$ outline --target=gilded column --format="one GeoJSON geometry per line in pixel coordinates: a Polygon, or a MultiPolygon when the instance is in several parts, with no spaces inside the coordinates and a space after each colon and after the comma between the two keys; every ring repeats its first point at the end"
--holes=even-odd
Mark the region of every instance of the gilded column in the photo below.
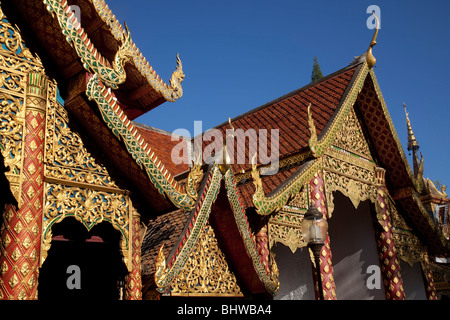
{"type": "Polygon", "coordinates": [[[37,299],[37,289],[38,281],[43,199],[43,180],[44,170],[43,166],[46,113],[47,80],[45,75],[40,73],[29,73],[27,81],[25,116],[25,125],[23,159],[23,168],[21,178],[21,193],[18,206],[8,205],[5,210],[3,223],[1,231],[0,258],[0,273],[1,277],[0,288],[1,299],[12,299],[16,300],[37,299]]]}
{"type": "Polygon", "coordinates": [[[425,279],[425,283],[426,295],[428,300],[438,300],[437,293],[436,295],[436,290],[432,273],[430,265],[429,257],[427,252],[425,252],[423,262],[422,260],[421,264],[425,279]]]}
{"type": "MultiPolygon", "coordinates": [[[[326,240],[320,254],[320,270],[322,283],[322,287],[324,300],[336,300],[336,294],[332,263],[332,257],[330,245],[330,238],[328,233],[326,240]]],[[[323,175],[322,172],[317,172],[309,182],[311,202],[314,202],[314,206],[322,213],[325,219],[327,219],[327,208],[325,195],[323,175]]],[[[313,266],[313,275],[315,286],[315,291],[316,299],[319,299],[318,285],[316,268],[313,266]]]]}
{"type": "Polygon", "coordinates": [[[132,269],[126,277],[125,282],[125,300],[141,300],[142,296],[141,259],[141,251],[142,237],[145,235],[141,232],[140,221],[140,215],[134,210],[132,218],[132,226],[131,263],[132,269]]]}
{"type": "Polygon", "coordinates": [[[405,295],[400,270],[400,266],[399,262],[393,234],[390,213],[387,208],[385,182],[385,170],[382,168],[376,167],[377,191],[377,203],[378,201],[377,216],[378,222],[376,226],[377,244],[384,287],[387,300],[405,300],[405,295]]]}

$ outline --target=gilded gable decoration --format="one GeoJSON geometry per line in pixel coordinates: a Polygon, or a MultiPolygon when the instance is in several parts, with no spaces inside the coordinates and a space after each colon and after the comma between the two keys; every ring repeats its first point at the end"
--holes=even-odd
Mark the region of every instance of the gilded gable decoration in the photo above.
{"type": "Polygon", "coordinates": [[[345,125],[342,126],[340,131],[336,134],[335,139],[333,142],[333,145],[369,160],[373,160],[369,148],[368,144],[364,136],[360,122],[353,107],[349,112],[344,118],[345,125]]]}
{"type": "Polygon", "coordinates": [[[112,63],[105,59],[92,44],[90,40],[78,21],[72,25],[73,15],[66,1],[50,0],[43,1],[47,6],[47,10],[56,16],[64,35],[66,36],[66,40],[74,47],[84,66],[88,71],[98,74],[102,81],[111,88],[116,89],[118,85],[124,82],[126,78],[126,74],[124,68],[125,62],[129,61],[131,57],[130,48],[130,34],[123,38],[122,46],[118,50],[112,63]]]}
{"type": "Polygon", "coordinates": [[[256,190],[253,196],[253,202],[259,215],[268,215],[274,212],[281,210],[291,197],[298,193],[302,187],[322,166],[322,161],[318,159],[308,161],[301,165],[299,170],[296,174],[296,178],[291,180],[285,185],[274,195],[266,196],[262,187],[259,171],[255,165],[253,165],[252,174],[256,190]]]}
{"type": "Polygon", "coordinates": [[[243,295],[235,276],[228,267],[224,254],[219,247],[212,227],[207,223],[204,228],[195,248],[191,253],[182,271],[179,275],[173,282],[170,289],[171,295],[178,296],[227,296],[242,297],[243,295]]]}
{"type": "Polygon", "coordinates": [[[218,195],[220,187],[220,183],[222,176],[218,167],[219,166],[214,166],[210,171],[207,177],[207,181],[201,195],[200,200],[194,210],[193,218],[186,233],[183,238],[175,255],[174,254],[166,264],[166,258],[164,255],[163,247],[160,248],[155,265],[156,266],[155,277],[155,282],[158,288],[156,289],[160,292],[164,292],[176,278],[184,267],[192,251],[195,248],[198,241],[207,222],[210,213],[211,207],[218,195]]]}
{"type": "Polygon", "coordinates": [[[28,48],[26,47],[18,30],[8,22],[1,8],[0,9],[0,41],[3,45],[0,48],[0,99],[1,103],[0,118],[0,143],[2,155],[7,169],[6,176],[9,181],[11,187],[11,191],[17,201],[20,202],[20,195],[21,189],[20,178],[22,167],[23,140],[24,136],[26,96],[27,84],[27,76],[29,72],[42,73],[43,69],[39,58],[32,55],[28,48]]]}
{"type": "Polygon", "coordinates": [[[69,128],[69,119],[67,111],[56,99],[56,86],[53,82],[49,87],[49,106],[47,116],[46,136],[45,171],[46,178],[60,181],[83,184],[87,184],[109,188],[118,189],[117,185],[111,178],[106,167],[98,163],[93,156],[85,147],[80,135],[69,128]]]}

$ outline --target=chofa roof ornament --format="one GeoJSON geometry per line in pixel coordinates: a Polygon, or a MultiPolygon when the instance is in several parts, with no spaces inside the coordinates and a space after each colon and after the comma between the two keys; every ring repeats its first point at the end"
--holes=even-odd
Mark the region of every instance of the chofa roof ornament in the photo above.
{"type": "Polygon", "coordinates": [[[379,28],[379,20],[377,16],[376,16],[374,12],[372,12],[372,14],[374,17],[376,21],[376,28],[373,37],[366,55],[366,59],[368,66],[369,70],[370,69],[374,66],[376,62],[376,58],[373,56],[372,51],[373,46],[377,44],[376,39],[378,34],[379,28]]]}

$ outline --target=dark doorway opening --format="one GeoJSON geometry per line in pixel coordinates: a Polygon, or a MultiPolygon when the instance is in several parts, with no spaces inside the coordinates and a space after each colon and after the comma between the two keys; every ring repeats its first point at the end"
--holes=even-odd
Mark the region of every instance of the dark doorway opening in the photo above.
{"type": "Polygon", "coordinates": [[[62,222],[55,224],[52,228],[53,237],[51,246],[46,259],[39,273],[38,300],[62,300],[77,299],[116,300],[120,298],[120,291],[127,272],[120,250],[120,242],[121,234],[108,222],[103,222],[95,226],[88,232],[84,226],[73,218],[65,218],[62,222]]]}

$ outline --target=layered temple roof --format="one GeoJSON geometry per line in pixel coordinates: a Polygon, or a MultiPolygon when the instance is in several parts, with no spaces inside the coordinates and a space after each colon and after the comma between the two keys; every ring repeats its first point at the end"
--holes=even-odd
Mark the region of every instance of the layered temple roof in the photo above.
{"type": "MultiPolygon", "coordinates": [[[[169,85],[165,84],[154,71],[133,43],[129,32],[121,26],[102,0],[77,0],[72,3],[81,7],[81,24],[73,30],[66,25],[71,16],[67,1],[27,1],[17,0],[4,3],[9,18],[18,23],[29,46],[41,56],[49,76],[57,80],[68,112],[84,135],[92,139],[92,145],[96,145],[128,184],[148,229],[141,249],[144,278],[155,274],[158,287],[165,290],[170,285],[169,280],[177,277],[196,244],[207,222],[211,224],[223,250],[245,290],[253,294],[273,294],[277,288],[272,272],[264,262],[254,239],[255,227],[249,218],[259,217],[256,212],[262,211],[261,203],[269,209],[263,214],[270,214],[276,206],[283,206],[320,162],[320,157],[332,147],[338,131],[345,126],[345,118],[352,109],[361,123],[361,134],[367,142],[370,156],[356,156],[386,169],[386,184],[391,197],[407,221],[435,255],[447,255],[449,246],[421,200],[428,195],[436,198],[437,192],[422,178],[423,169],[412,172],[392,122],[372,68],[375,62],[371,52],[375,37],[368,52],[341,70],[231,120],[231,125],[235,130],[268,130],[268,154],[271,154],[270,129],[279,129],[279,173],[261,177],[262,195],[255,202],[256,179],[252,170],[250,146],[245,143],[246,162],[242,164],[231,164],[231,170],[224,172],[215,164],[191,168],[186,164],[174,164],[171,150],[181,142],[172,140],[171,134],[133,122],[136,117],[167,101],[174,101],[182,95],[181,83],[184,77],[180,59],[169,85]]],[[[216,127],[225,135],[230,123],[226,122],[216,127]]],[[[191,144],[186,138],[182,143],[191,144]]]]}

